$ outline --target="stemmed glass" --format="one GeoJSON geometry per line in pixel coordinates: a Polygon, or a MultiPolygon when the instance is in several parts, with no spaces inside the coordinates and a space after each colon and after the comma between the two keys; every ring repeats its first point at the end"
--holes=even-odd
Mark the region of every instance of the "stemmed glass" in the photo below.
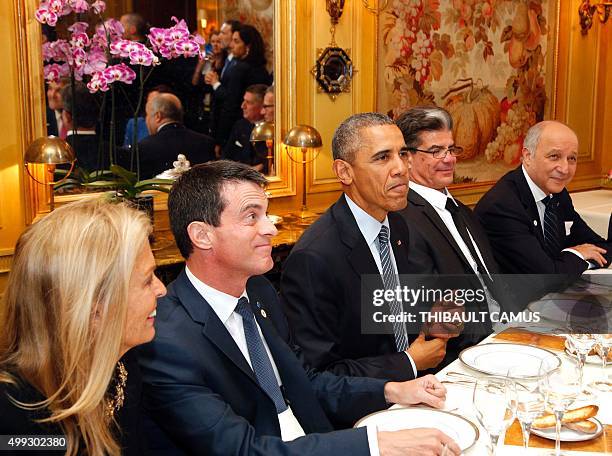
{"type": "Polygon", "coordinates": [[[597,342],[597,347],[602,360],[602,367],[603,375],[601,380],[597,380],[588,385],[602,392],[607,392],[611,390],[612,384],[609,379],[606,370],[609,352],[612,347],[612,334],[595,334],[594,336],[597,342]]]}
{"type": "Polygon", "coordinates": [[[491,376],[479,379],[475,383],[473,394],[473,402],[477,419],[489,435],[490,443],[488,447],[490,455],[494,455],[497,447],[500,435],[508,428],[515,418],[516,408],[516,386],[513,381],[505,377],[495,376],[491,376]]]}
{"type": "Polygon", "coordinates": [[[511,367],[508,371],[508,378],[518,380],[514,383],[515,387],[516,409],[516,415],[521,427],[523,439],[523,448],[527,451],[533,421],[544,413],[546,404],[545,379],[547,370],[540,365],[534,372],[534,367],[524,366],[517,366],[511,367]]]}
{"type": "Polygon", "coordinates": [[[582,382],[584,371],[584,364],[589,353],[597,341],[589,332],[589,328],[581,326],[572,325],[568,327],[568,332],[566,339],[569,349],[574,351],[578,360],[578,365],[582,382]]]}
{"type": "Polygon", "coordinates": [[[543,379],[542,386],[546,396],[547,408],[552,410],[555,416],[556,422],[556,428],[555,451],[551,456],[561,456],[560,445],[560,435],[563,417],[565,413],[574,402],[582,390],[582,378],[580,370],[576,364],[572,361],[564,362],[560,367],[556,369],[545,361],[543,361],[544,367],[549,373],[543,379]]]}

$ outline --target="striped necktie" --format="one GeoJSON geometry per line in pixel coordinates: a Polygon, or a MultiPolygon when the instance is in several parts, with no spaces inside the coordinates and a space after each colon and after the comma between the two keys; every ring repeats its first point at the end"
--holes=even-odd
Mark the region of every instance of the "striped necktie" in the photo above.
{"type": "Polygon", "coordinates": [[[551,195],[551,196],[544,199],[543,202],[546,207],[544,214],[544,238],[546,247],[551,255],[551,256],[556,257],[558,256],[561,250],[561,238],[559,229],[558,208],[558,200],[551,195]]]}
{"type": "Polygon", "coordinates": [[[235,311],[242,317],[245,336],[249,355],[253,370],[260,386],[272,400],[274,402],[278,415],[288,408],[287,407],[273,370],[271,362],[264,345],[257,326],[256,321],[248,300],[246,297],[241,297],[238,301],[235,311]]]}
{"type": "MultiPolygon", "coordinates": [[[[382,278],[385,289],[390,290],[396,290],[399,286],[399,281],[392,265],[389,244],[389,228],[383,225],[380,230],[378,238],[380,258],[382,267],[382,278]]],[[[398,352],[406,350],[409,344],[405,324],[396,320],[393,324],[393,329],[398,352]]],[[[399,301],[395,300],[390,303],[391,311],[392,315],[401,315],[403,311],[402,305],[399,301]]]]}

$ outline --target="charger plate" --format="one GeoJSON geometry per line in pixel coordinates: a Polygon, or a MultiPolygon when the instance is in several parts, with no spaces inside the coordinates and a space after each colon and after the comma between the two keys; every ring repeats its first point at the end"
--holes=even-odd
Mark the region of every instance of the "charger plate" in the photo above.
{"type": "Polygon", "coordinates": [[[472,447],[479,438],[479,430],[472,422],[463,417],[450,412],[428,408],[414,407],[408,408],[397,408],[389,409],[373,413],[359,420],[354,427],[361,427],[373,425],[380,431],[394,431],[406,429],[421,428],[434,428],[443,432],[455,441],[463,452],[472,447]]]}
{"type": "Polygon", "coordinates": [[[527,377],[534,377],[538,375],[539,368],[543,360],[547,360],[548,365],[551,370],[555,369],[561,366],[561,359],[555,354],[548,350],[530,345],[506,343],[487,343],[477,345],[467,348],[460,352],[459,359],[468,367],[479,372],[490,375],[506,376],[509,368],[513,366],[521,366],[534,373],[527,377]]]}

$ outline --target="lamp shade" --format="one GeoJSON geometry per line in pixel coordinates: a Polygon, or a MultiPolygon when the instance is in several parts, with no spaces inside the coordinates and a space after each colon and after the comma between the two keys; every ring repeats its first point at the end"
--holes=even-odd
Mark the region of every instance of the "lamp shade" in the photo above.
{"type": "Polygon", "coordinates": [[[24,160],[27,163],[58,164],[70,163],[75,161],[75,154],[73,148],[64,140],[58,137],[52,136],[41,137],[32,142],[28,147],[25,153],[24,160]]]}
{"type": "Polygon", "coordinates": [[[256,123],[251,133],[250,137],[250,141],[253,142],[270,140],[274,140],[274,136],[275,130],[274,123],[263,121],[261,121],[256,123]]]}
{"type": "Polygon", "coordinates": [[[320,134],[314,127],[306,125],[297,125],[288,132],[283,142],[285,145],[293,147],[310,148],[322,147],[322,140],[320,134]]]}

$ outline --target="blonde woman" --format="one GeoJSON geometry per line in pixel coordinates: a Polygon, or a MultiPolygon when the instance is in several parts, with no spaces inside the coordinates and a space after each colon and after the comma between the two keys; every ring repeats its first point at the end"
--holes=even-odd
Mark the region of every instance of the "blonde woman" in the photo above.
{"type": "Polygon", "coordinates": [[[0,435],[30,434],[66,435],[66,454],[115,455],[141,452],[138,428],[139,375],[137,364],[128,350],[153,338],[156,298],[165,295],[165,287],[154,275],[155,263],[148,241],[151,225],[146,215],[129,207],[92,200],[87,200],[59,208],[24,232],[17,243],[13,265],[0,310],[0,435]]]}

